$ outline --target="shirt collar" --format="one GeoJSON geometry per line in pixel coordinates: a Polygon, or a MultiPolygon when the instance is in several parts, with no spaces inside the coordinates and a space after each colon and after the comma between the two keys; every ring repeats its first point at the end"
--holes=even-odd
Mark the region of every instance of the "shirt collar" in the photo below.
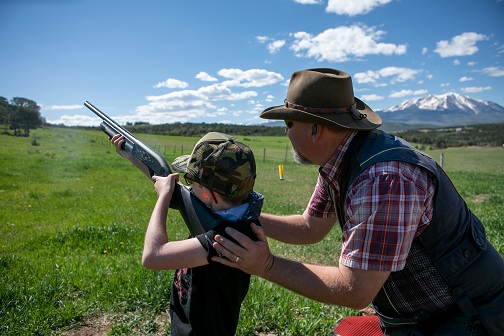
{"type": "Polygon", "coordinates": [[[341,171],[341,163],[346,152],[351,142],[357,133],[357,131],[352,131],[347,134],[340,144],[331,157],[326,163],[325,165],[319,168],[319,174],[326,180],[332,180],[335,182],[341,171]]]}
{"type": "Polygon", "coordinates": [[[229,209],[217,211],[215,213],[224,219],[228,221],[236,221],[241,219],[246,220],[254,219],[259,218],[263,204],[264,196],[256,191],[252,191],[249,197],[248,202],[238,206],[229,209]]]}

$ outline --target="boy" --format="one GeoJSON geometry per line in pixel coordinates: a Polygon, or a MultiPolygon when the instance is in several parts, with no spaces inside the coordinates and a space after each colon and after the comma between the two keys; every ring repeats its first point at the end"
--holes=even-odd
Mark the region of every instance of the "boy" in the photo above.
{"type": "MultiPolygon", "coordinates": [[[[183,173],[187,183],[192,185],[192,192],[217,215],[223,219],[212,231],[181,241],[169,241],[166,231],[168,209],[175,185],[179,179],[179,174],[172,174],[166,177],[153,176],[158,199],[151,216],[145,236],[142,263],[144,267],[159,270],[169,270],[176,269],[170,301],[171,335],[234,335],[238,323],[240,306],[248,291],[250,276],[242,271],[210,261],[218,253],[212,246],[216,234],[228,236],[223,229],[233,227],[254,240],[257,238],[251,229],[251,223],[259,224],[258,218],[262,207],[263,196],[253,190],[256,174],[255,158],[249,147],[228,135],[211,131],[198,141],[191,154],[178,157],[173,164],[173,169],[183,173]]],[[[122,136],[116,135],[110,139],[118,153],[128,159],[145,173],[144,165],[120,148],[124,140],[122,136]]],[[[240,262],[239,258],[234,256],[232,262],[240,262]]]]}

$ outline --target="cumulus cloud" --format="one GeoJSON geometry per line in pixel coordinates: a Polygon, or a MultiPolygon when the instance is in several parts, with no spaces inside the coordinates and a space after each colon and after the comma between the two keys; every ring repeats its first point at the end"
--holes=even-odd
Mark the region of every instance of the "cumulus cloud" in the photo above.
{"type": "Polygon", "coordinates": [[[362,84],[369,84],[378,85],[380,80],[385,78],[390,79],[390,83],[403,82],[414,79],[419,72],[419,70],[412,69],[408,68],[398,67],[386,67],[376,71],[368,70],[369,71],[354,74],[353,77],[357,83],[362,84]]]}
{"type": "Polygon", "coordinates": [[[471,55],[475,53],[479,50],[476,44],[481,41],[489,39],[486,35],[480,34],[473,32],[467,32],[453,37],[450,41],[444,40],[437,42],[437,47],[434,51],[442,57],[466,56],[471,55]]]}
{"type": "Polygon", "coordinates": [[[286,41],[284,40],[277,40],[268,44],[267,48],[270,53],[275,53],[277,52],[285,45],[286,41]]]}
{"type": "Polygon", "coordinates": [[[487,67],[483,69],[480,72],[490,77],[503,77],[504,75],[504,67],[487,67]]]}
{"type": "Polygon", "coordinates": [[[402,98],[412,96],[425,95],[429,91],[425,90],[421,89],[422,90],[403,90],[396,92],[391,93],[389,96],[391,98],[402,98]]]}
{"type": "Polygon", "coordinates": [[[101,119],[84,115],[62,115],[58,119],[50,120],[46,120],[48,123],[56,125],[75,126],[97,126],[101,123],[101,119]]]}
{"type": "Polygon", "coordinates": [[[47,110],[68,110],[79,109],[83,108],[83,105],[73,104],[75,105],[52,105],[42,106],[42,109],[47,110]]]}
{"type": "Polygon", "coordinates": [[[187,87],[188,85],[188,83],[176,79],[170,78],[168,78],[168,79],[162,82],[156,84],[154,87],[157,88],[163,87],[170,88],[182,89],[187,87]]]}
{"type": "Polygon", "coordinates": [[[251,87],[261,87],[277,83],[283,80],[283,76],[277,73],[268,71],[261,69],[251,69],[246,71],[239,69],[222,69],[218,71],[218,75],[227,79],[229,79],[221,83],[226,86],[251,87]]]}
{"type": "Polygon", "coordinates": [[[218,81],[218,79],[205,72],[200,72],[194,77],[203,81],[211,82],[218,81]]]}
{"type": "Polygon", "coordinates": [[[465,93],[477,93],[489,90],[492,90],[492,87],[488,86],[484,87],[469,87],[461,88],[461,91],[465,93]]]}
{"type": "MultiPolygon", "coordinates": [[[[216,102],[230,102],[242,100],[249,100],[258,96],[258,92],[251,90],[239,91],[232,88],[246,88],[261,87],[278,83],[284,81],[283,76],[277,73],[259,69],[253,69],[245,70],[229,68],[223,68],[216,73],[222,80],[205,72],[200,72],[194,77],[207,82],[213,81],[218,83],[201,87],[195,90],[180,90],[161,95],[146,96],[148,103],[137,107],[135,113],[131,118],[137,121],[141,120],[156,124],[160,123],[181,122],[186,122],[203,117],[218,117],[228,113],[228,109],[216,102]]],[[[174,88],[178,85],[182,89],[187,86],[185,82],[170,79],[160,84],[174,88]]],[[[254,104],[259,107],[259,102],[254,104]]]]}
{"type": "MultiPolygon", "coordinates": [[[[268,71],[261,69],[253,69],[245,70],[230,68],[225,68],[218,71],[216,74],[224,80],[211,85],[203,86],[195,90],[180,90],[161,95],[146,96],[148,103],[137,107],[133,119],[146,121],[154,123],[186,122],[203,117],[218,117],[224,115],[228,110],[225,106],[221,106],[216,102],[230,102],[242,100],[249,100],[258,96],[258,92],[251,90],[239,91],[232,88],[246,88],[261,87],[278,83],[284,81],[283,76],[277,73],[268,71]]],[[[205,81],[219,81],[219,79],[205,72],[199,72],[195,78],[205,81]]],[[[172,80],[170,84],[176,84],[172,80]]],[[[257,107],[259,103],[254,103],[257,107]]],[[[177,81],[181,83],[185,82],[177,81]]]]}
{"type": "Polygon", "coordinates": [[[313,58],[320,62],[324,61],[337,62],[345,62],[355,58],[371,55],[381,54],[384,55],[401,55],[405,53],[407,49],[406,45],[398,45],[390,43],[384,43],[380,42],[385,32],[374,28],[362,27],[354,25],[352,26],[344,26],[328,29],[317,35],[313,35],[306,32],[298,32],[291,34],[294,38],[291,48],[297,57],[313,58]]]}
{"type": "Polygon", "coordinates": [[[392,1],[393,0],[360,0],[356,1],[340,0],[329,0],[327,5],[326,12],[331,13],[335,13],[341,15],[355,16],[356,15],[369,13],[377,7],[382,6],[392,1]]]}
{"type": "Polygon", "coordinates": [[[460,82],[464,82],[474,80],[474,78],[466,76],[464,76],[460,78],[459,81],[460,82]]]}
{"type": "Polygon", "coordinates": [[[263,44],[269,41],[270,39],[269,37],[265,36],[257,36],[256,39],[259,43],[263,44]]]}
{"type": "Polygon", "coordinates": [[[381,100],[385,97],[375,94],[372,94],[368,95],[362,95],[361,98],[364,101],[376,101],[381,100]]]}

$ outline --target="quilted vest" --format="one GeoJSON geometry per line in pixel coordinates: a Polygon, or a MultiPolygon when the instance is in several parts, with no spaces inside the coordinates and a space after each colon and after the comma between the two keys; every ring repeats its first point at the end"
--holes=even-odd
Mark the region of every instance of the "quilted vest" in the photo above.
{"type": "MultiPolygon", "coordinates": [[[[434,198],[433,219],[421,235],[414,239],[413,246],[422,249],[447,286],[455,304],[451,308],[467,317],[478,316],[491,335],[504,334],[504,259],[486,239],[485,230],[481,222],[469,209],[442,168],[431,158],[412,147],[404,140],[379,130],[367,132],[359,132],[352,141],[343,160],[343,169],[340,179],[341,199],[336,206],[339,223],[345,223],[344,208],[345,195],[351,182],[366,169],[377,162],[398,161],[410,163],[427,169],[435,178],[436,190],[434,198]]],[[[384,288],[394,282],[401,283],[402,271],[392,272],[384,286],[373,302],[382,323],[389,326],[415,323],[425,320],[437,314],[424,310],[411,314],[404,314],[395,308],[394,293],[384,293],[384,288]]],[[[415,284],[410,285],[414,288],[415,284]]]]}

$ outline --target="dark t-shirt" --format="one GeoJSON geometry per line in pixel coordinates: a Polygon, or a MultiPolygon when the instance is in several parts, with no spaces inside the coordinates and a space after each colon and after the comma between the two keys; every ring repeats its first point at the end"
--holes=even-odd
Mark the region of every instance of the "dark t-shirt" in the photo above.
{"type": "Polygon", "coordinates": [[[197,237],[201,244],[208,252],[209,265],[192,268],[176,270],[173,283],[170,304],[171,326],[171,335],[175,336],[190,335],[216,335],[220,336],[235,335],[241,304],[248,292],[250,276],[242,271],[234,268],[228,267],[210,260],[211,257],[217,255],[217,251],[211,246],[215,235],[219,234],[227,238],[233,239],[223,231],[227,227],[232,227],[243,233],[252,239],[257,240],[249,225],[252,221],[258,225],[260,221],[256,220],[230,222],[224,221],[214,229],[197,237]]]}

